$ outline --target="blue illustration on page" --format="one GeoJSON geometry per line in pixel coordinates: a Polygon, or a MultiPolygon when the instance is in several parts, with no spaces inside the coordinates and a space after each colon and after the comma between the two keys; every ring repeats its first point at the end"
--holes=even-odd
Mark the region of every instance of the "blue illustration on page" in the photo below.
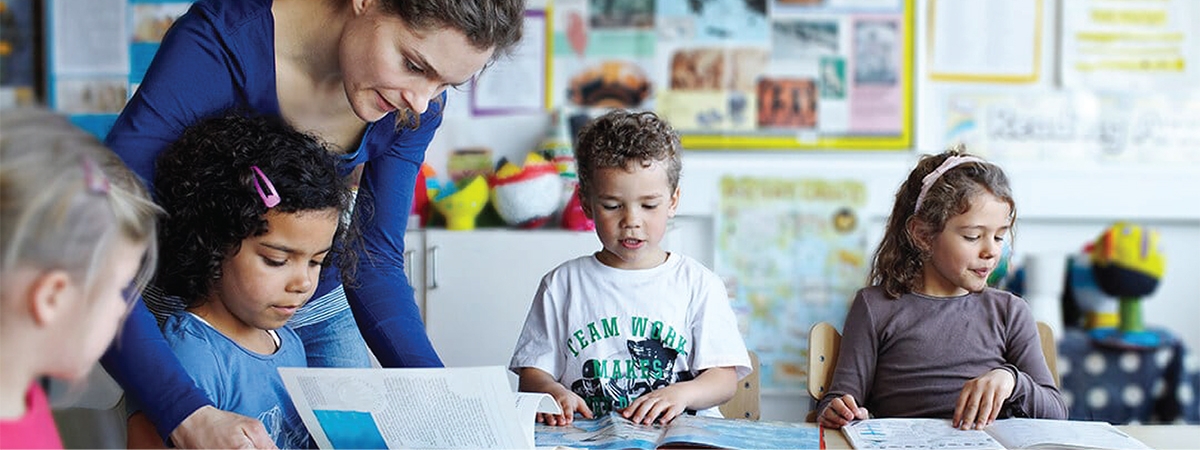
{"type": "Polygon", "coordinates": [[[332,446],[336,448],[388,448],[375,422],[370,413],[357,411],[319,410],[313,410],[314,414],[332,446]]]}

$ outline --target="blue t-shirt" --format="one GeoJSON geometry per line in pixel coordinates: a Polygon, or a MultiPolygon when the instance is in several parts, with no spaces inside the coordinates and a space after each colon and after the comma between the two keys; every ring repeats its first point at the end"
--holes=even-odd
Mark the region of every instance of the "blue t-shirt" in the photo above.
{"type": "Polygon", "coordinates": [[[310,448],[310,437],[289,396],[277,369],[281,367],[306,367],[306,355],[298,334],[286,327],[278,329],[279,349],[273,354],[265,355],[247,350],[192,313],[180,312],[168,318],[163,331],[167,341],[192,378],[219,409],[245,415],[260,420],[279,448],[310,448]]]}
{"type": "MultiPolygon", "coordinates": [[[[116,121],[105,142],[150,186],[157,156],[191,124],[235,107],[262,114],[280,115],[275,72],[274,19],[271,12],[272,0],[200,0],[171,26],[137,90],[116,121]]],[[[357,164],[364,164],[356,209],[370,213],[357,218],[363,237],[355,283],[344,290],[364,337],[381,363],[387,367],[438,367],[443,366],[429,340],[403,268],[404,238],[416,180],[426,149],[442,119],[442,103],[435,100],[421,117],[419,129],[396,128],[394,112],[367,126],[359,147],[345,155],[343,171],[347,176],[357,164]]],[[[164,437],[196,409],[210,403],[190,382],[169,353],[152,313],[139,301],[114,345],[101,361],[110,374],[141,403],[164,437]]],[[[325,272],[313,298],[319,298],[340,285],[335,266],[325,272]]]]}

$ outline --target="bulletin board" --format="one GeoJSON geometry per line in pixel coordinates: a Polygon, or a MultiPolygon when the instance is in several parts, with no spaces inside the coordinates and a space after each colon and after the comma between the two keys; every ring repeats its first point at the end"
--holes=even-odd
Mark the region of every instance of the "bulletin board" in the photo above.
{"type": "Polygon", "coordinates": [[[191,5],[191,0],[45,0],[47,105],[65,114],[73,123],[102,138],[106,135],[126,102],[140,83],[166,31],[191,5]]]}
{"type": "Polygon", "coordinates": [[[614,107],[657,111],[680,132],[684,146],[691,149],[734,149],[798,150],[802,149],[907,150],[913,146],[913,52],[915,0],[555,0],[550,7],[551,28],[546,106],[566,110],[614,107]]]}

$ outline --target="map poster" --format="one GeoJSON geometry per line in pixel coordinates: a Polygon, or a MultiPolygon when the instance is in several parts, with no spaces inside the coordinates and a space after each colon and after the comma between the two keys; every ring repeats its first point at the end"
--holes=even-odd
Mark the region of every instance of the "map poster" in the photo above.
{"type": "Polygon", "coordinates": [[[737,177],[726,176],[721,180],[716,223],[715,271],[724,279],[748,349],[757,352],[761,363],[761,388],[765,391],[801,391],[806,388],[807,332],[816,322],[827,321],[840,329],[854,294],[866,281],[868,262],[866,235],[861,215],[867,200],[866,186],[860,181],[844,180],[737,177]]]}

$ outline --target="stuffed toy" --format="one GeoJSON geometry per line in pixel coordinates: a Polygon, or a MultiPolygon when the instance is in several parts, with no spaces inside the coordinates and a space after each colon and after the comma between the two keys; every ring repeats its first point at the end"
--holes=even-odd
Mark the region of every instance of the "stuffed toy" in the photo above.
{"type": "Polygon", "coordinates": [[[556,213],[563,203],[563,181],[555,167],[537,152],[529,152],[522,168],[502,158],[499,167],[490,180],[492,201],[496,211],[508,225],[526,229],[540,228],[556,213]]]}

